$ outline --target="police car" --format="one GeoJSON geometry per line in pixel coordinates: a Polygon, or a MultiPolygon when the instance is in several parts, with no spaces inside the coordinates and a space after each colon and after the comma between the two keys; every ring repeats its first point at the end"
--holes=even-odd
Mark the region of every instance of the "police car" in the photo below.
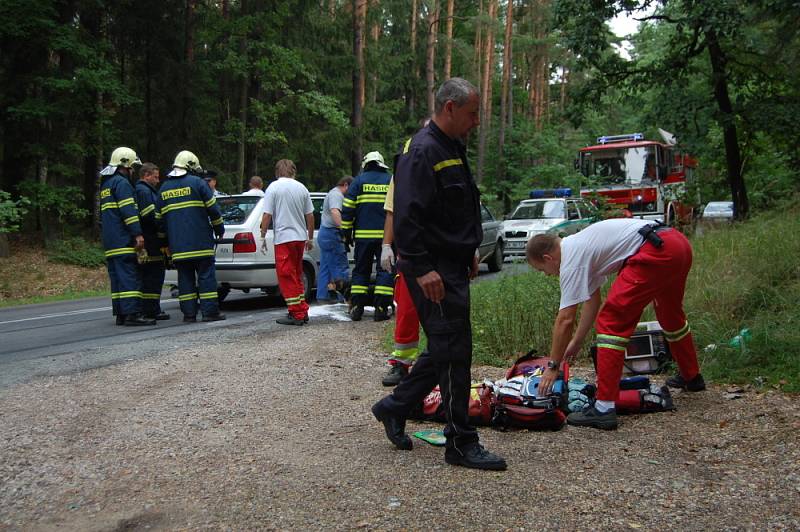
{"type": "MultiPolygon", "coordinates": [[[[262,197],[249,195],[235,195],[231,196],[218,196],[216,200],[221,210],[226,233],[216,246],[215,259],[219,301],[222,302],[233,288],[247,293],[251,290],[258,290],[271,295],[279,295],[272,231],[267,232],[266,247],[263,251],[260,230],[264,201],[262,197]]],[[[305,251],[303,258],[303,279],[306,300],[311,301],[315,292],[319,261],[319,249],[316,243],[316,231],[312,251],[305,251]]],[[[311,192],[316,228],[320,225],[321,210],[326,194],[321,192],[311,192]]],[[[177,292],[177,270],[167,270],[164,282],[177,292]]]]}
{"type": "Polygon", "coordinates": [[[535,235],[543,233],[555,233],[562,237],[573,234],[600,219],[595,206],[583,198],[571,196],[571,189],[567,188],[549,190],[534,190],[530,192],[531,199],[523,200],[503,223],[502,231],[505,243],[504,256],[509,257],[524,257],[527,241],[535,235]]]}

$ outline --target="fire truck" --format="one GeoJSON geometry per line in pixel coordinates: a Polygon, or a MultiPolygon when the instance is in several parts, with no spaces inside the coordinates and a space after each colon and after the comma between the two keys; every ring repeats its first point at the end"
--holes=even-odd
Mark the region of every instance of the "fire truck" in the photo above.
{"type": "Polygon", "coordinates": [[[670,225],[690,223],[693,216],[693,202],[686,201],[686,182],[691,180],[698,161],[678,148],[673,135],[663,130],[659,130],[665,142],[645,140],[643,134],[639,133],[598,137],[596,145],[586,147],[579,150],[577,164],[582,175],[593,181],[593,185],[581,189],[581,195],[591,198],[595,194],[602,196],[608,204],[621,210],[627,215],[645,219],[660,220],[670,225]]]}

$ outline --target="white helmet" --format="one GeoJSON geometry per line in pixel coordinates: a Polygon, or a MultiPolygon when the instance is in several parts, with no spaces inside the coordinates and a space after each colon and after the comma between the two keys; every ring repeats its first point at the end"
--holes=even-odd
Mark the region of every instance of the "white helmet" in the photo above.
{"type": "Polygon", "coordinates": [[[195,154],[189,151],[185,150],[178,153],[175,158],[173,165],[173,167],[198,172],[202,171],[199,160],[195,154]]]}
{"type": "Polygon", "coordinates": [[[126,147],[118,147],[113,151],[108,165],[112,167],[117,167],[121,166],[125,168],[130,168],[134,165],[140,165],[142,164],[136,153],[133,149],[126,147]]]}
{"type": "Polygon", "coordinates": [[[388,167],[385,163],[384,159],[380,152],[376,151],[372,151],[365,155],[362,161],[362,169],[366,167],[369,162],[375,162],[381,167],[388,170],[388,167]]]}

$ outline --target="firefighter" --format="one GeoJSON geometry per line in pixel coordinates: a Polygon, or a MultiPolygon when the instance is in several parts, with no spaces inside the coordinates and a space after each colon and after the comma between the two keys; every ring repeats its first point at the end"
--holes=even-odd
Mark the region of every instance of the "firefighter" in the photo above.
{"type": "Polygon", "coordinates": [[[156,320],[146,319],[141,313],[141,281],[137,267],[137,251],[143,249],[145,243],[143,235],[133,188],[130,182],[133,166],[141,164],[134,150],[126,147],[119,147],[112,152],[108,166],[101,171],[100,205],[103,243],[111,287],[112,309],[117,325],[139,326],[144,325],[155,325],[156,320]]]}
{"type": "Polygon", "coordinates": [[[384,270],[380,263],[381,246],[384,233],[385,214],[384,205],[391,177],[382,155],[376,151],[367,153],[362,162],[362,173],[356,177],[350,186],[343,202],[342,221],[342,230],[345,235],[345,241],[355,241],[355,263],[351,278],[351,307],[349,313],[353,321],[361,320],[368,295],[368,290],[373,264],[376,264],[376,282],[374,291],[375,321],[388,320],[394,294],[392,273],[384,270]]]}
{"type": "Polygon", "coordinates": [[[683,234],[672,228],[641,219],[610,219],[592,225],[578,233],[562,239],[552,234],[537,235],[528,242],[526,252],[528,262],[532,267],[549,275],[559,276],[561,291],[560,309],[554,324],[550,355],[551,363],[543,375],[539,385],[540,393],[546,394],[557,377],[561,361],[575,358],[593,324],[597,333],[597,390],[595,404],[568,415],[568,424],[609,430],[617,428],[615,401],[618,395],[626,347],[645,307],[653,301],[658,321],[670,346],[670,351],[679,368],[680,374],[667,380],[667,385],[695,392],[706,389],[699,367],[690,328],[683,309],[684,290],[692,261],[691,245],[683,234]],[[603,305],[600,291],[608,274],[618,273],[603,305]],[[575,325],[578,305],[582,305],[579,322],[575,325]]]}
{"type": "Polygon", "coordinates": [[[413,444],[405,431],[406,418],[438,382],[441,391],[447,422],[444,432],[446,438],[444,458],[448,464],[487,470],[504,470],[508,466],[503,458],[485,450],[480,443],[477,431],[469,422],[468,409],[471,379],[472,339],[470,317],[469,280],[477,274],[478,263],[476,251],[482,240],[479,192],[469,168],[463,138],[479,124],[479,97],[477,89],[465,79],[454,78],[444,82],[436,93],[434,115],[429,125],[416,133],[397,162],[394,199],[394,236],[398,254],[397,269],[403,273],[411,297],[428,340],[426,350],[421,353],[408,375],[401,380],[392,393],[373,405],[372,414],[383,424],[387,437],[399,450],[412,450],[413,444]]]}
{"type": "Polygon", "coordinates": [[[139,260],[139,270],[142,282],[142,312],[148,318],[158,320],[166,320],[170,318],[169,314],[162,311],[160,304],[160,297],[165,275],[165,259],[162,250],[166,245],[160,212],[157,207],[160,172],[158,167],[151,163],[144,163],[139,171],[139,179],[135,186],[136,201],[139,208],[139,213],[144,239],[144,248],[146,255],[141,256],[139,260]]]}
{"type": "Polygon", "coordinates": [[[158,206],[163,220],[172,260],[178,273],[179,303],[185,322],[196,322],[198,297],[204,322],[224,320],[225,316],[219,312],[215,266],[215,236],[221,238],[225,232],[220,210],[211,188],[200,176],[203,171],[197,158],[191,151],[180,151],[174,160],[173,168],[160,190],[158,206]]]}

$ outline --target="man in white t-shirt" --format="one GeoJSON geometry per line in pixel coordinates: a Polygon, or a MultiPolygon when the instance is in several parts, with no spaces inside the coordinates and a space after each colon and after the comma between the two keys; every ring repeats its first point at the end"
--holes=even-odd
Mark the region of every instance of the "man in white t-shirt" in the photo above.
{"type": "Polygon", "coordinates": [[[247,191],[242,193],[242,195],[255,196],[264,197],[263,184],[263,179],[259,176],[252,176],[249,181],[249,187],[250,187],[247,191]]]}
{"type": "Polygon", "coordinates": [[[579,352],[586,336],[594,323],[597,334],[597,401],[583,411],[570,414],[567,419],[569,424],[605,429],[617,429],[616,404],[626,347],[645,307],[652,302],[673,356],[681,373],[667,380],[669,386],[694,391],[705,390],[705,383],[700,373],[690,328],[683,310],[683,299],[686,281],[692,262],[692,249],[686,237],[677,230],[648,221],[635,219],[612,219],[593,224],[581,232],[563,239],[551,234],[537,235],[528,242],[526,253],[529,264],[545,274],[559,276],[561,292],[560,308],[554,324],[550,355],[551,365],[542,377],[539,387],[542,393],[547,393],[556,379],[561,361],[573,359],[579,352]],[[618,272],[602,308],[600,290],[608,275],[618,272]],[[582,305],[580,319],[575,330],[575,323],[578,305],[582,305]]]}
{"type": "Polygon", "coordinates": [[[276,180],[267,189],[263,203],[264,207],[261,226],[261,235],[264,239],[271,223],[273,227],[276,268],[280,290],[288,306],[289,316],[275,320],[281,324],[301,326],[308,321],[308,305],[305,301],[303,279],[303,260],[304,250],[312,250],[314,229],[313,204],[308,191],[304,185],[295,180],[297,166],[290,160],[283,159],[277,162],[275,169],[276,180]]]}

